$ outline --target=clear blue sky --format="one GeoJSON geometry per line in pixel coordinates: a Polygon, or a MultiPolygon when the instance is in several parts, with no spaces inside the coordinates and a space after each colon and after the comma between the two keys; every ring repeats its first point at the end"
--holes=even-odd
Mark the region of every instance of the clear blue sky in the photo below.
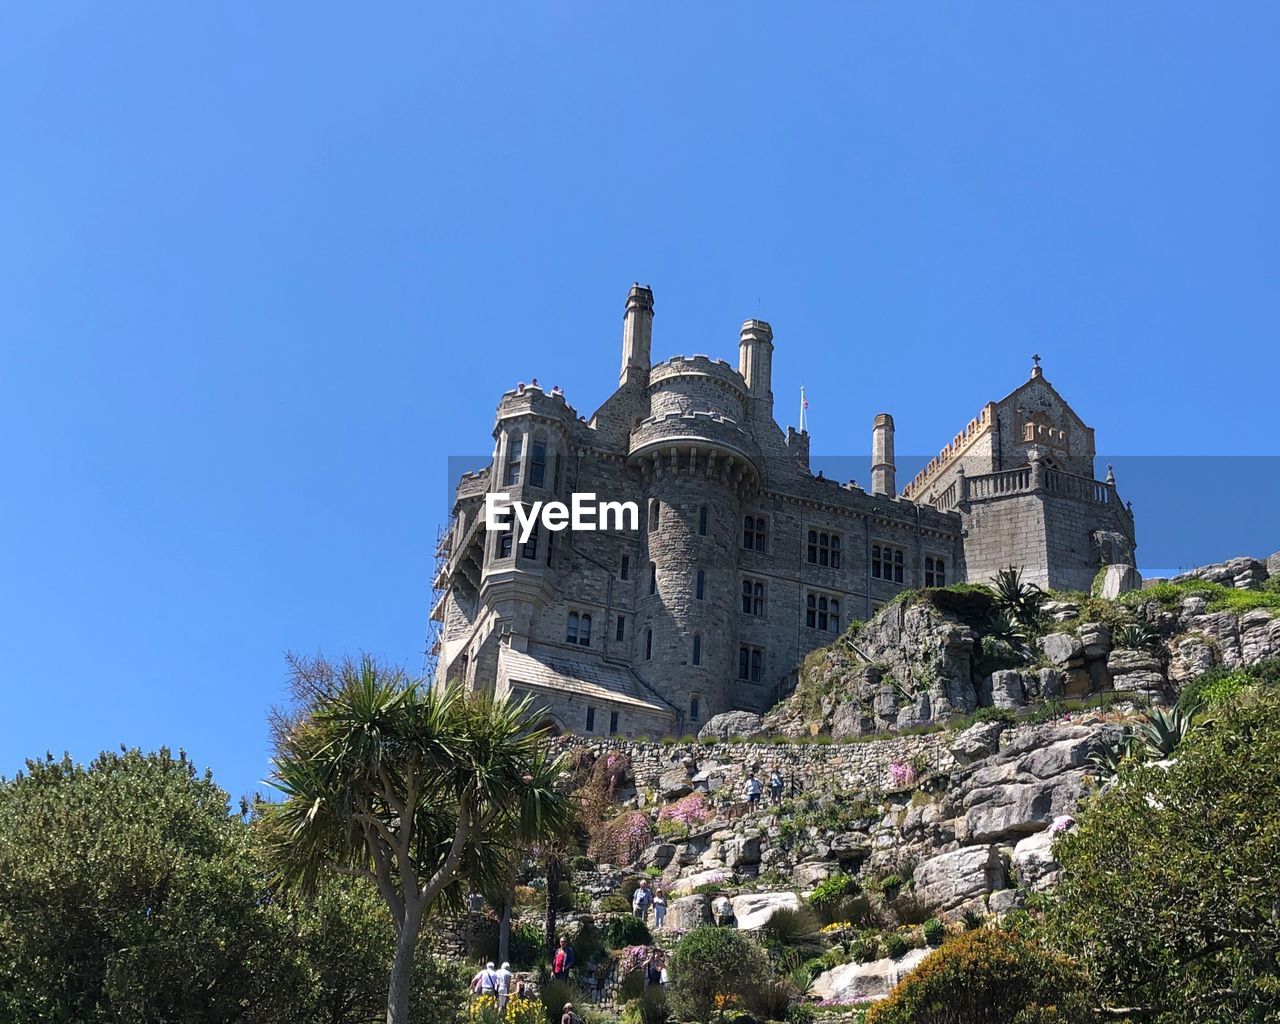
{"type": "Polygon", "coordinates": [[[815,454],[865,454],[873,412],[893,412],[901,454],[934,452],[984,404],[1024,380],[1031,353],[1097,432],[1101,451],[1126,456],[1255,456],[1229,461],[1128,459],[1116,471],[1139,516],[1141,559],[1148,572],[1280,547],[1275,399],[1280,312],[1279,7],[1273,3],[696,4],[6,4],[0,14],[0,666],[0,774],[49,749],[82,757],[117,743],[184,746],[237,795],[266,774],[265,708],[283,696],[285,650],[368,651],[420,667],[434,539],[446,505],[446,457],[487,452],[499,392],[535,374],[589,413],[616,381],[622,300],[634,279],[656,289],[655,358],[700,351],[734,360],[739,322],[760,315],[776,328],[775,389],[785,422],[806,380],[815,454]]]}

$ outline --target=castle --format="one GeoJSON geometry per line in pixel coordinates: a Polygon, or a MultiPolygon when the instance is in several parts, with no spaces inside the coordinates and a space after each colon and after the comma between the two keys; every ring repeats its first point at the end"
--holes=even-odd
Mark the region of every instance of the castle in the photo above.
{"type": "Polygon", "coordinates": [[[1088,590],[1101,566],[1134,564],[1133,513],[1119,500],[1113,477],[1094,479],[1094,434],[1045,378],[1037,361],[1028,380],[999,401],[988,403],[899,494],[895,483],[894,422],[886,412],[874,417],[870,490],[811,473],[809,433],[776,425],[771,387],[773,332],[768,322],[750,319],[741,326],[738,367],[697,354],[650,363],[654,294],[637,284],[626,298],[619,387],[589,419],[581,417],[558,390],[522,385],[504,394],[497,408],[492,463],[459,481],[436,580],[437,676],[498,694],[533,695],[557,730],[598,735],[682,735],[724,710],[765,711],[782,695],[806,653],[832,642],[853,619],[865,619],[905,588],[987,580],[1007,566],[1021,567],[1025,579],[1056,589],[1088,590]],[[497,490],[524,504],[582,492],[638,504],[639,530],[536,532],[525,542],[485,527],[485,495],[497,490]]]}

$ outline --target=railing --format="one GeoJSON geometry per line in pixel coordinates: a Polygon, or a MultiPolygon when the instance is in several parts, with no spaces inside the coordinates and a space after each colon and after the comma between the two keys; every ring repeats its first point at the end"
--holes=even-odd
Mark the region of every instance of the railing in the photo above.
{"type": "Polygon", "coordinates": [[[1126,512],[1118,496],[1113,482],[1099,480],[1033,464],[1009,470],[966,477],[960,475],[934,499],[933,505],[941,511],[950,511],[966,503],[994,500],[1011,496],[1041,492],[1089,503],[1112,506],[1126,512]]]}

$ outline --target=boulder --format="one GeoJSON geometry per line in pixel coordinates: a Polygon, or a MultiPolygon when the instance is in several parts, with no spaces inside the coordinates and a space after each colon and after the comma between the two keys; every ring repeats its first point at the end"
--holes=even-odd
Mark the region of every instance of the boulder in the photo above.
{"type": "Polygon", "coordinates": [[[829,861],[814,861],[802,863],[796,866],[791,876],[793,882],[802,889],[811,889],[819,883],[831,877],[837,871],[837,865],[829,861]]]}
{"type": "Polygon", "coordinates": [[[1107,566],[1102,582],[1100,596],[1105,599],[1114,599],[1124,593],[1140,589],[1142,584],[1141,576],[1133,565],[1125,564],[1113,564],[1107,566]]]}
{"type": "Polygon", "coordinates": [[[693,782],[688,769],[681,764],[674,766],[663,772],[659,778],[658,789],[661,796],[666,799],[673,800],[687,795],[693,792],[693,782]]]}
{"type": "Polygon", "coordinates": [[[1199,638],[1189,637],[1179,641],[1171,647],[1168,671],[1170,680],[1174,682],[1183,682],[1196,677],[1215,665],[1215,655],[1213,647],[1199,638]]]}
{"type": "Polygon", "coordinates": [[[726,881],[732,877],[731,872],[718,869],[713,869],[696,872],[678,880],[673,891],[678,894],[687,893],[700,886],[718,884],[726,881]]]}
{"type": "Polygon", "coordinates": [[[1041,668],[1036,672],[1038,696],[1046,698],[1060,697],[1064,691],[1064,673],[1054,668],[1041,668]]]}
{"type": "Polygon", "coordinates": [[[1080,625],[1077,631],[1083,650],[1084,656],[1089,659],[1104,657],[1110,651],[1112,642],[1112,635],[1110,627],[1104,623],[1098,622],[1087,622],[1080,625]]]}
{"type": "Polygon", "coordinates": [[[1280,576],[1280,552],[1276,552],[1268,557],[1265,564],[1269,577],[1274,578],[1280,576]]]}
{"type": "Polygon", "coordinates": [[[1059,866],[1052,854],[1052,843],[1057,834],[1046,829],[1020,840],[1015,846],[1011,856],[1012,869],[1020,887],[1038,892],[1050,887],[1056,883],[1059,866]]]}
{"type": "Polygon", "coordinates": [[[700,741],[711,739],[723,741],[736,737],[750,738],[764,734],[763,720],[760,715],[745,711],[731,711],[715,715],[705,723],[697,735],[700,741]]]}
{"type": "Polygon", "coordinates": [[[1113,650],[1108,657],[1107,664],[1116,691],[1144,693],[1154,700],[1162,697],[1166,688],[1166,681],[1158,658],[1149,652],[1130,650],[1113,650]]]}
{"type": "Polygon", "coordinates": [[[1078,662],[1084,656],[1084,644],[1075,634],[1063,632],[1047,634],[1042,641],[1042,647],[1045,655],[1054,665],[1065,668],[1073,662],[1078,662]]]}
{"type": "Polygon", "coordinates": [[[969,901],[1005,887],[1005,864],[998,847],[993,844],[965,848],[933,857],[917,865],[913,876],[915,897],[929,909],[939,913],[952,910],[969,901]]]}
{"type": "Polygon", "coordinates": [[[840,861],[845,861],[864,858],[870,853],[872,844],[869,836],[856,832],[847,832],[835,836],[831,841],[829,847],[830,855],[840,861]]]}
{"type": "Polygon", "coordinates": [[[895,985],[925,959],[933,950],[925,948],[909,950],[899,961],[888,958],[866,963],[848,963],[822,973],[814,979],[811,992],[825,1003],[846,1004],[860,1003],[885,998],[895,985]]]}
{"type": "Polygon", "coordinates": [[[961,830],[967,841],[985,843],[1029,835],[1046,827],[1059,815],[1073,811],[1078,807],[1084,788],[1084,771],[1066,772],[1044,780],[1004,783],[969,791],[964,798],[965,812],[961,830]]]}
{"type": "Polygon", "coordinates": [[[801,904],[799,896],[793,892],[773,892],[744,894],[731,898],[732,912],[740,930],[756,930],[761,929],[776,910],[783,909],[799,910],[801,904]]]}
{"type": "Polygon", "coordinates": [[[710,921],[710,898],[704,894],[693,894],[674,899],[669,903],[665,925],[666,929],[681,932],[689,932],[710,921]]]}
{"type": "Polygon", "coordinates": [[[1026,699],[1021,672],[1017,670],[997,670],[991,675],[991,702],[993,707],[1011,710],[1025,705],[1026,699]]]}
{"type": "Polygon", "coordinates": [[[741,836],[726,841],[721,844],[721,858],[726,865],[734,868],[742,866],[759,864],[760,860],[761,846],[759,836],[741,836]]]}
{"type": "Polygon", "coordinates": [[[1006,722],[979,722],[958,733],[949,749],[953,757],[963,765],[985,758],[997,752],[1001,733],[1005,730],[1006,722]]]}
{"type": "Polygon", "coordinates": [[[671,863],[676,856],[677,851],[675,844],[665,843],[659,843],[649,847],[641,854],[640,863],[665,868],[671,863]]]}

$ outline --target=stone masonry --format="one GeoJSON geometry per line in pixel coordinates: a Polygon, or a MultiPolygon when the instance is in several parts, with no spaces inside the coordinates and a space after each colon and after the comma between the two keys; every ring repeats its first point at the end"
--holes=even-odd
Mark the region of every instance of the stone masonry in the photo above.
{"type": "Polygon", "coordinates": [[[1087,590],[1102,565],[1133,562],[1134,525],[1111,480],[1093,479],[1094,436],[1040,373],[983,412],[900,494],[895,492],[893,418],[884,412],[873,418],[871,489],[824,479],[809,470],[810,435],[775,423],[771,385],[773,330],[767,322],[748,319],[740,330],[738,366],[697,354],[651,363],[653,294],[637,284],[626,299],[619,387],[590,418],[578,414],[559,389],[524,383],[503,395],[498,407],[491,465],[460,479],[445,540],[432,617],[439,623],[438,677],[497,694],[532,695],[557,731],[610,736],[681,735],[726,710],[766,711],[787,691],[805,654],[834,640],[853,619],[865,620],[903,589],[985,579],[1010,564],[1043,585],[1087,590]],[[523,545],[485,529],[484,495],[500,491],[525,504],[591,491],[601,500],[635,502],[641,515],[637,530],[542,532],[523,545]]]}

